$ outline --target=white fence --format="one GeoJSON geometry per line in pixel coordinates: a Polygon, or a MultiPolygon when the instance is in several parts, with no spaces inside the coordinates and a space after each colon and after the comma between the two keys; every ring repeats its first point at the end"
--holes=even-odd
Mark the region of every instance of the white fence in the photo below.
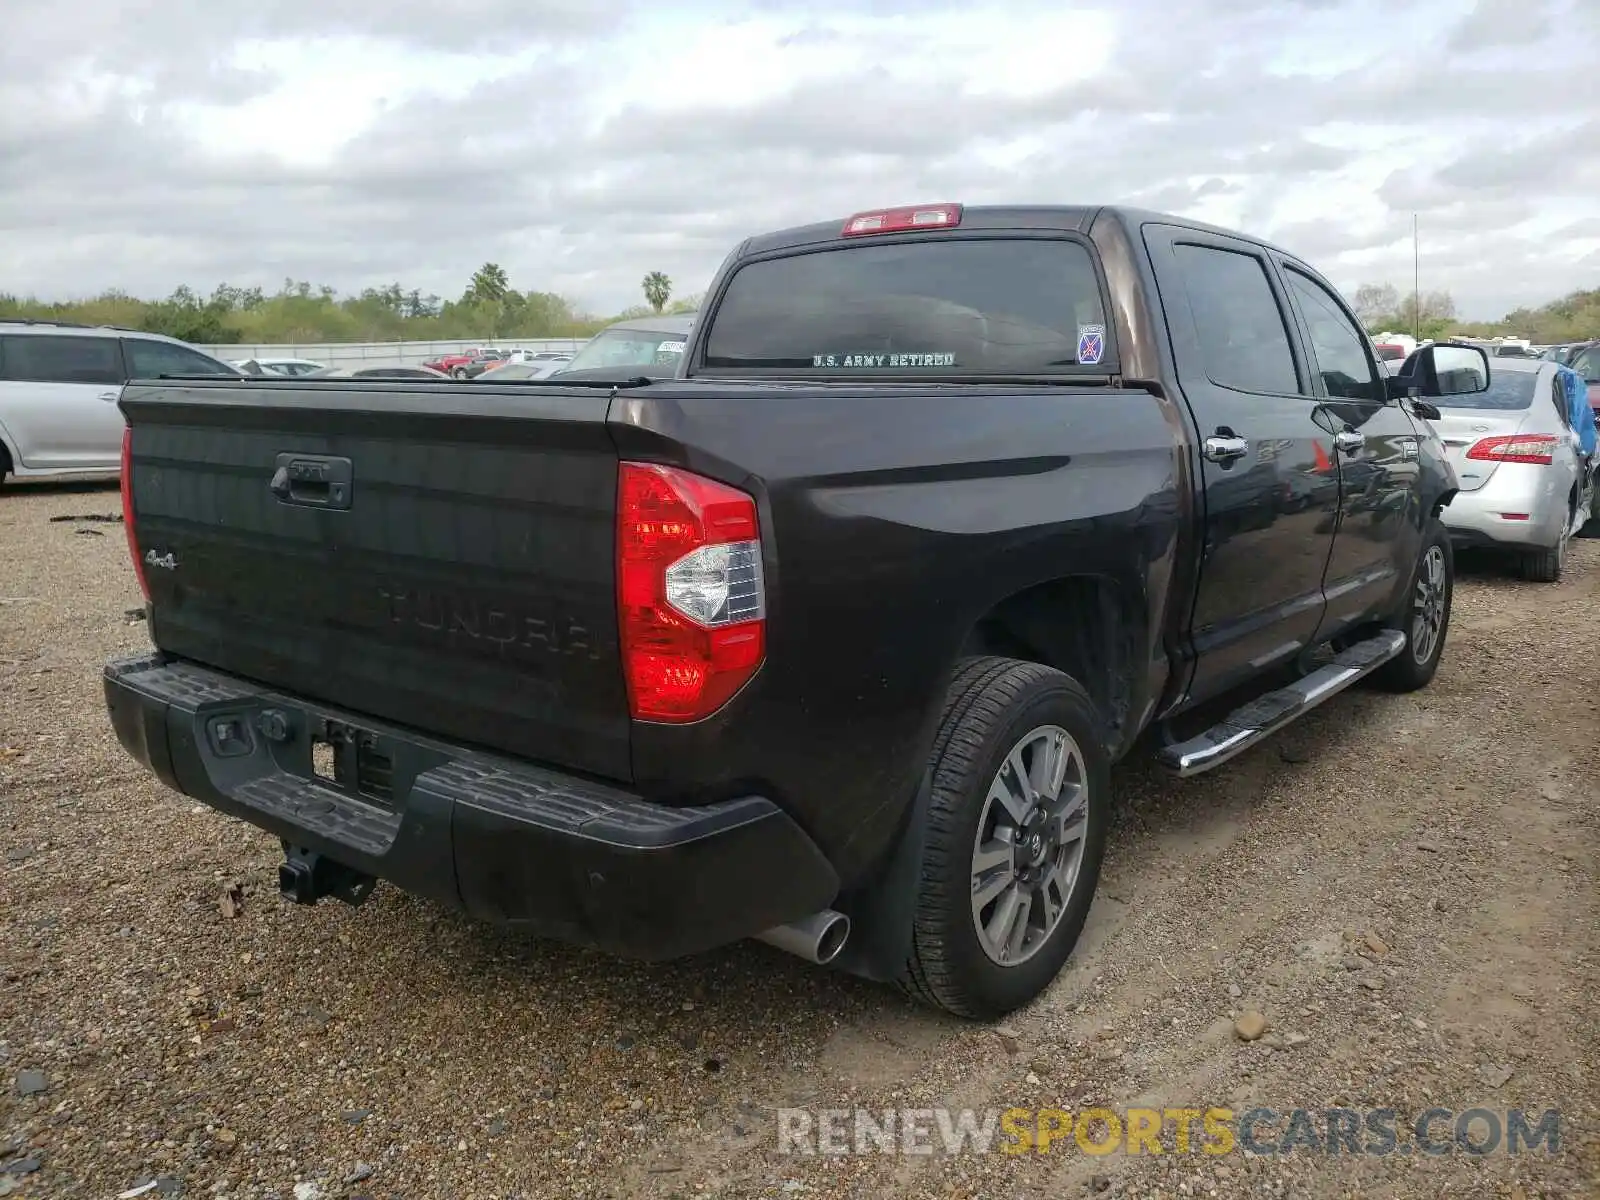
{"type": "Polygon", "coordinates": [[[375,366],[417,365],[444,355],[482,347],[573,352],[587,339],[553,339],[494,339],[352,343],[238,344],[203,345],[196,347],[224,361],[235,362],[256,358],[297,358],[313,360],[335,368],[375,366]]]}

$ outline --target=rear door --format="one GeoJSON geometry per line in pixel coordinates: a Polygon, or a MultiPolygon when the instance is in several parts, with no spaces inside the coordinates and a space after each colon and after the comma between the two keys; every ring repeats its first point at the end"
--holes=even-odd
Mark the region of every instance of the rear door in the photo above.
{"type": "Polygon", "coordinates": [[[1153,261],[1182,388],[1200,432],[1198,471],[1204,494],[1206,538],[1191,630],[1196,662],[1189,693],[1195,701],[1214,696],[1275,663],[1289,661],[1315,638],[1324,614],[1323,580],[1337,525],[1340,486],[1330,432],[1317,424],[1318,402],[1308,394],[1307,372],[1282,288],[1261,247],[1242,240],[1172,226],[1147,225],[1144,233],[1153,261]]]}
{"type": "Polygon", "coordinates": [[[50,470],[116,470],[119,464],[124,419],[116,404],[126,377],[116,337],[40,334],[10,334],[0,337],[0,419],[17,451],[21,466],[50,470]]]}
{"type": "Polygon", "coordinates": [[[1317,404],[1317,421],[1331,433],[1341,480],[1340,522],[1324,583],[1329,609],[1318,640],[1330,637],[1346,626],[1389,612],[1402,578],[1409,579],[1420,556],[1424,516],[1420,509],[1420,432],[1408,413],[1387,395],[1387,385],[1364,329],[1336,292],[1303,264],[1281,257],[1276,260],[1305,337],[1313,368],[1305,394],[1317,404]]]}

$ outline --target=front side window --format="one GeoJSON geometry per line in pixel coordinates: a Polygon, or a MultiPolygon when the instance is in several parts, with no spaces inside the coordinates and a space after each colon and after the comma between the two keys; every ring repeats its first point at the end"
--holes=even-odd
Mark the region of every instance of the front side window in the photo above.
{"type": "Polygon", "coordinates": [[[1178,244],[1174,248],[1193,316],[1207,377],[1217,386],[1240,391],[1272,395],[1293,395],[1300,389],[1284,317],[1269,282],[1263,261],[1253,255],[1193,244],[1178,244]]]}
{"type": "Polygon", "coordinates": [[[42,335],[8,335],[0,339],[0,378],[11,381],[121,385],[124,381],[124,372],[116,338],[42,335]]]}
{"type": "Polygon", "coordinates": [[[171,375],[197,375],[231,377],[238,374],[218,361],[185,347],[162,341],[129,338],[125,340],[131,377],[138,379],[156,379],[171,375]]]}
{"type": "Polygon", "coordinates": [[[1314,280],[1293,269],[1286,269],[1286,278],[1308,328],[1316,366],[1329,398],[1352,399],[1382,403],[1385,398],[1374,375],[1366,350],[1367,337],[1350,319],[1330,292],[1314,280]]]}

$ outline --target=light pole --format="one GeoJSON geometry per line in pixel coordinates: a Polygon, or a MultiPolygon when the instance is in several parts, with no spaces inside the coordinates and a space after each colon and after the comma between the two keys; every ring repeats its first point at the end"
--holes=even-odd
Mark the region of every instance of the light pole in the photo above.
{"type": "Polygon", "coordinates": [[[1414,285],[1413,324],[1413,342],[1420,341],[1420,307],[1421,303],[1420,284],[1420,253],[1418,237],[1418,220],[1417,215],[1414,211],[1413,216],[1414,285]]]}

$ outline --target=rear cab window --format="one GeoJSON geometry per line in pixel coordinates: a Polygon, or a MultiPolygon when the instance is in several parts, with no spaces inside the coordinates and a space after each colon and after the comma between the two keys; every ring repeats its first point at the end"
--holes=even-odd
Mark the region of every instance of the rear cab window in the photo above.
{"type": "Polygon", "coordinates": [[[882,241],[855,239],[834,246],[798,248],[779,257],[752,260],[734,272],[710,321],[698,372],[776,373],[807,378],[899,378],[1074,374],[1105,375],[1115,367],[1100,279],[1092,253],[1084,243],[1061,236],[1009,235],[1002,233],[979,236],[948,234],[882,241]]]}
{"type": "Polygon", "coordinates": [[[1532,405],[1536,395],[1539,372],[1533,371],[1491,368],[1489,386],[1486,391],[1447,395],[1435,401],[1440,408],[1501,411],[1517,411],[1529,409],[1532,405]]]}

